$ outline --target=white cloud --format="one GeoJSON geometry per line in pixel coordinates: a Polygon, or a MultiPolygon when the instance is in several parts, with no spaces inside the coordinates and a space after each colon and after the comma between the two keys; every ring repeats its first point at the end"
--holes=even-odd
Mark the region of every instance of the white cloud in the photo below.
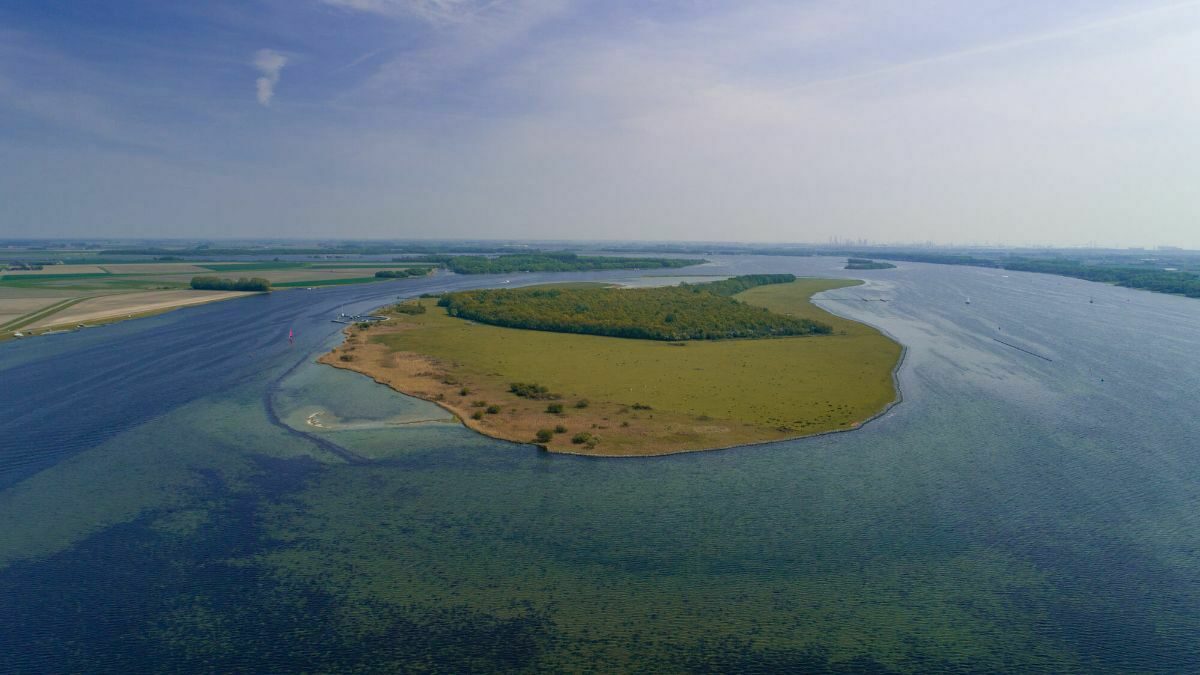
{"type": "Polygon", "coordinates": [[[288,57],[269,49],[262,49],[256,53],[253,63],[254,67],[262,74],[256,81],[257,93],[257,101],[264,106],[269,106],[274,95],[274,89],[280,78],[281,69],[288,63],[288,57]]]}

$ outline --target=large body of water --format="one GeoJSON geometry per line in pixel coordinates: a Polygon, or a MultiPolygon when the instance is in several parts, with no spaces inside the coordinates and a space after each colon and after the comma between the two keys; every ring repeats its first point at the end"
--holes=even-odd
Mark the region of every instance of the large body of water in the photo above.
{"type": "MultiPolygon", "coordinates": [[[[13,672],[524,670],[596,670],[871,672],[1200,672],[1200,302],[1056,277],[971,268],[903,264],[896,270],[856,272],[868,285],[828,292],[820,302],[833,311],[880,326],[909,348],[900,376],[905,402],[859,431],[757,447],[654,459],[606,460],[556,456],[483,438],[446,421],[440,409],[311,361],[339,340],[333,314],[368,309],[402,295],[502,280],[451,276],[358,287],[295,291],[205,306],[97,329],[0,345],[0,671],[13,672]],[[304,423],[317,410],[327,429],[304,423]]],[[[791,272],[802,275],[850,276],[829,258],[720,257],[705,273],[791,272]]],[[[634,272],[568,278],[635,278],[634,272]]]]}

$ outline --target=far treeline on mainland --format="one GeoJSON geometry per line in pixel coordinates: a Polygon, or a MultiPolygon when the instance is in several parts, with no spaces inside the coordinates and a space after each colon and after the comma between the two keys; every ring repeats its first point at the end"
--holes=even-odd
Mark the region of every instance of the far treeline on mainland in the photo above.
{"type": "Polygon", "coordinates": [[[901,354],[900,346],[871,327],[830,314],[810,302],[813,293],[859,284],[852,280],[802,279],[785,274],[744,276],[708,283],[649,288],[619,288],[596,284],[567,284],[460,292],[402,302],[385,309],[386,322],[349,326],[345,342],[320,360],[327,364],[361,372],[402,392],[434,402],[454,413],[469,427],[492,437],[539,444],[550,451],[610,456],[642,456],[720,448],[854,429],[892,404],[897,398],[893,375],[901,354]]]}

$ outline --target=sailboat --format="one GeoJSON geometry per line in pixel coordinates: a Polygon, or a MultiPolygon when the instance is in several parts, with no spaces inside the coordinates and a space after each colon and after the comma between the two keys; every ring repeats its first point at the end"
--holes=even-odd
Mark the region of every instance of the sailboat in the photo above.
{"type": "Polygon", "coordinates": [[[965,300],[965,304],[967,304],[967,305],[971,304],[971,299],[970,301],[969,295],[965,300]]]}
{"type": "Polygon", "coordinates": [[[289,344],[293,344],[294,342],[294,331],[293,329],[289,329],[289,334],[288,336],[289,344]]]}

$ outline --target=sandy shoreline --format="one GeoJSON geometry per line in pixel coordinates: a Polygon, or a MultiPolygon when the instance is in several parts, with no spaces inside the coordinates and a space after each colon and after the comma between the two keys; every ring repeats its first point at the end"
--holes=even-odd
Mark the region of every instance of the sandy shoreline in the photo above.
{"type": "MultiPolygon", "coordinates": [[[[451,413],[455,420],[467,428],[486,437],[519,445],[531,445],[548,452],[567,455],[612,459],[623,459],[639,457],[661,457],[689,453],[724,451],[820,437],[828,435],[857,431],[883,417],[904,400],[899,380],[899,373],[907,358],[908,348],[902,345],[901,355],[892,371],[896,394],[895,398],[879,411],[848,428],[828,430],[764,440],[701,448],[687,448],[656,452],[645,452],[637,454],[613,454],[597,451],[552,448],[532,440],[520,440],[504,434],[499,430],[486,427],[467,416],[461,415],[457,409],[446,402],[417,392],[400,389],[387,380],[332,357],[334,351],[317,358],[319,363],[341,369],[353,371],[369,378],[378,384],[386,386],[399,393],[430,402],[451,413]]],[[[318,423],[312,426],[322,426],[318,423]]]]}
{"type": "Polygon", "coordinates": [[[436,423],[450,423],[460,421],[456,415],[448,418],[426,418],[397,421],[366,422],[353,424],[324,423],[319,419],[321,415],[329,414],[324,411],[319,410],[307,416],[305,420],[306,425],[312,427],[329,431],[357,430],[390,427],[405,426],[436,423]]]}
{"type": "Polygon", "coordinates": [[[517,398],[507,391],[506,380],[484,377],[432,357],[411,352],[392,351],[368,338],[414,329],[398,317],[365,333],[351,326],[343,330],[345,341],[317,360],[324,364],[357,372],[395,391],[433,403],[452,414],[466,427],[489,438],[539,447],[549,452],[594,457],[647,457],[748,447],[857,430],[882,417],[903,400],[898,374],[906,359],[907,349],[891,336],[883,334],[900,348],[889,372],[893,394],[889,402],[858,419],[841,423],[837,427],[808,430],[783,426],[775,427],[730,419],[715,419],[665,410],[631,411],[629,406],[609,401],[594,401],[585,409],[574,409],[571,395],[559,401],[517,398]],[[537,430],[559,426],[569,427],[546,442],[534,437],[537,430]],[[579,432],[593,434],[602,441],[598,444],[568,443],[569,438],[579,432]],[[554,402],[563,404],[563,412],[549,415],[546,406],[554,402]],[[493,411],[482,415],[483,402],[483,398],[493,411]],[[460,387],[471,394],[461,394],[460,387]]]}

